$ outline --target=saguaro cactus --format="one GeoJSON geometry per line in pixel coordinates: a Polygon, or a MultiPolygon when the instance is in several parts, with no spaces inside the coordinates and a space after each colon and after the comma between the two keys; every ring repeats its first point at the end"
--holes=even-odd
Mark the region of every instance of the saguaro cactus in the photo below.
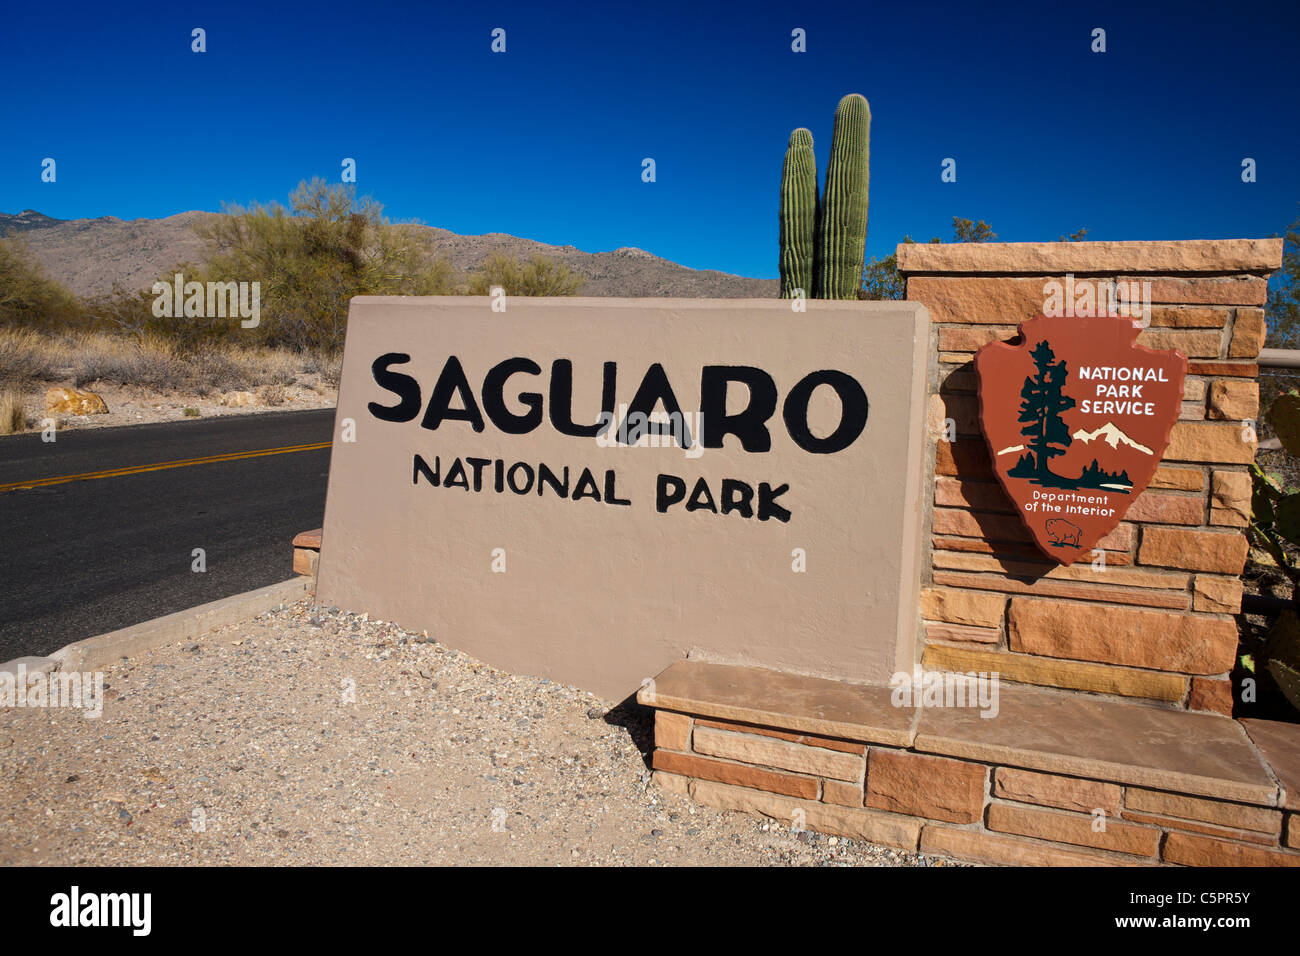
{"type": "Polygon", "coordinates": [[[831,150],[818,230],[815,297],[827,299],[852,299],[857,297],[865,258],[865,245],[868,209],[870,112],[867,100],[859,94],[850,94],[841,99],[836,110],[831,150]]]}
{"type": "Polygon", "coordinates": [[[855,299],[858,293],[864,263],[868,205],[870,109],[866,99],[857,93],[843,97],[836,110],[831,153],[824,192],[818,198],[816,164],[811,133],[803,128],[794,130],[789,140],[782,172],[780,219],[780,269],[782,298],[792,298],[796,289],[803,289],[805,296],[830,299],[855,299]]]}
{"type": "Polygon", "coordinates": [[[781,298],[793,298],[798,288],[804,297],[813,297],[814,249],[818,196],[817,172],[812,133],[807,128],[793,130],[789,140],[783,166],[780,199],[780,268],[781,298]]]}

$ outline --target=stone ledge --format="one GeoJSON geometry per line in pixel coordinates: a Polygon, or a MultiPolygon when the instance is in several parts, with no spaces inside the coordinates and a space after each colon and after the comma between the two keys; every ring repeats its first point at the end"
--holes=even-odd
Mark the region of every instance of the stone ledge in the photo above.
{"type": "Polygon", "coordinates": [[[638,700],[642,705],[690,714],[854,741],[908,747],[913,742],[915,715],[913,709],[893,707],[890,687],[861,684],[790,674],[762,668],[688,661],[674,663],[638,692],[638,700]]]}
{"type": "Polygon", "coordinates": [[[1238,722],[1226,717],[1060,692],[1005,686],[1000,688],[998,717],[986,720],[973,708],[924,709],[921,713],[914,747],[918,750],[1011,766],[1272,807],[1278,805],[1279,789],[1238,722]]]}
{"type": "Polygon", "coordinates": [[[1038,275],[1104,273],[1195,273],[1199,274],[1273,271],[1281,267],[1283,244],[1282,239],[1255,239],[1170,241],[1107,241],[1089,242],[900,244],[897,248],[897,269],[904,274],[961,274],[1038,275]]]}
{"type": "Polygon", "coordinates": [[[999,689],[999,712],[995,718],[982,718],[978,708],[899,708],[892,705],[889,687],[841,682],[749,667],[679,660],[637,695],[643,705],[699,716],[750,723],[785,730],[901,747],[975,761],[1271,807],[1281,806],[1278,784],[1240,724],[1227,717],[1073,693],[1002,684],[999,689]]]}
{"type": "Polygon", "coordinates": [[[700,780],[692,780],[688,782],[690,796],[698,803],[721,810],[735,810],[769,818],[790,824],[798,811],[802,813],[802,826],[824,833],[896,847],[915,853],[924,821],[914,817],[868,809],[843,807],[796,799],[739,786],[700,780]]]}
{"type": "Polygon", "coordinates": [[[300,533],[293,539],[292,546],[296,548],[310,549],[319,551],[321,549],[322,529],[316,529],[300,533]]]}
{"type": "Polygon", "coordinates": [[[1153,861],[1096,850],[1092,850],[970,828],[962,828],[936,823],[926,823],[921,834],[920,849],[922,853],[996,865],[1025,866],[1150,866],[1153,861]]]}
{"type": "Polygon", "coordinates": [[[1283,789],[1283,798],[1280,805],[1292,810],[1300,810],[1300,725],[1260,719],[1246,719],[1241,722],[1247,733],[1270,767],[1283,789]]]}

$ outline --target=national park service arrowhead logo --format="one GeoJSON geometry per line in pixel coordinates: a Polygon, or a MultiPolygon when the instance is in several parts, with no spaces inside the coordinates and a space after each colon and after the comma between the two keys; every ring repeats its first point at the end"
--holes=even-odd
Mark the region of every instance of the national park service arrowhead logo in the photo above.
{"type": "Polygon", "coordinates": [[[1065,566],[1090,553],[1096,544],[1116,527],[1132,502],[1150,483],[1179,415],[1188,360],[1178,351],[1149,349],[1134,344],[1139,328],[1127,317],[1039,317],[1021,324],[1018,340],[986,344],[974,358],[979,381],[980,418],[995,472],[1041,550],[1065,566]]]}

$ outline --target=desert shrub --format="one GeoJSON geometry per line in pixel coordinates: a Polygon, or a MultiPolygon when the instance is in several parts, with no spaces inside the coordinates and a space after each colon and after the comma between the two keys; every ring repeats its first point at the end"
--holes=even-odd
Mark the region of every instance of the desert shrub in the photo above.
{"type": "Polygon", "coordinates": [[[259,391],[259,397],[264,404],[270,407],[277,407],[286,403],[288,397],[284,385],[274,384],[263,386],[259,391]]]}
{"type": "Polygon", "coordinates": [[[342,357],[340,352],[329,353],[316,351],[304,355],[302,370],[305,374],[318,376],[319,384],[336,388],[340,382],[342,357]]]}
{"type": "Polygon", "coordinates": [[[197,369],[164,340],[152,336],[140,339],[97,333],[83,337],[78,346],[72,375],[75,386],[80,387],[98,382],[126,386],[131,385],[162,391],[185,389],[193,385],[197,369]]]}
{"type": "Polygon", "coordinates": [[[493,287],[503,287],[507,295],[530,296],[575,296],[585,283],[585,278],[558,261],[536,254],[526,264],[511,256],[493,252],[487,258],[481,268],[470,276],[469,289],[470,295],[488,295],[493,287]]]}
{"type": "Polygon", "coordinates": [[[427,237],[411,229],[391,224],[382,217],[382,207],[367,197],[357,198],[353,188],[316,179],[302,183],[291,195],[288,210],[278,204],[228,207],[225,216],[213,217],[195,228],[206,241],[205,262],[184,269],[186,280],[260,282],[260,325],[255,329],[242,330],[237,319],[169,320],[168,332],[204,340],[217,336],[292,349],[336,351],[342,348],[349,299],[356,295],[393,294],[449,294],[455,291],[457,277],[449,263],[434,254],[427,237]]]}
{"type": "Polygon", "coordinates": [[[175,336],[167,335],[168,329],[159,328],[153,320],[152,307],[154,296],[149,291],[128,291],[115,281],[111,292],[84,298],[83,305],[93,329],[127,334],[141,340],[150,333],[165,335],[175,341],[175,336]]]}
{"type": "Polygon", "coordinates": [[[195,369],[196,385],[208,388],[209,392],[218,391],[244,390],[251,384],[249,370],[239,351],[230,347],[222,347],[218,345],[210,345],[201,352],[193,356],[191,360],[195,369]]]}
{"type": "Polygon", "coordinates": [[[24,431],[26,424],[26,417],[23,404],[22,393],[16,390],[8,389],[0,393],[0,436],[24,431]]]}
{"type": "Polygon", "coordinates": [[[18,387],[39,382],[55,381],[60,377],[61,365],[66,358],[65,350],[59,348],[59,343],[50,337],[29,329],[0,328],[0,387],[18,387]]]}
{"type": "Polygon", "coordinates": [[[52,330],[87,328],[88,321],[81,300],[60,283],[47,276],[20,236],[10,235],[0,240],[0,325],[52,330]]]}
{"type": "Polygon", "coordinates": [[[249,363],[255,367],[254,376],[259,383],[284,386],[295,384],[304,363],[300,355],[282,350],[265,350],[249,356],[249,363]]]}
{"type": "Polygon", "coordinates": [[[183,409],[183,415],[186,417],[199,417],[200,413],[199,408],[188,406],[183,409]]]}

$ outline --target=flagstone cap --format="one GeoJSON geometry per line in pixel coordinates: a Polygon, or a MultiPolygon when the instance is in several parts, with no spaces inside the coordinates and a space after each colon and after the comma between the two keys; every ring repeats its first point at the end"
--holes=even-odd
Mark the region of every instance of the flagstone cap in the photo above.
{"type": "Polygon", "coordinates": [[[1002,684],[997,717],[985,720],[975,708],[928,708],[921,712],[914,749],[945,755],[1268,806],[1278,805],[1279,788],[1238,721],[1222,716],[1002,684]]]}
{"type": "Polygon", "coordinates": [[[1022,243],[904,243],[897,246],[897,268],[905,275],[932,274],[954,274],[1038,275],[1106,273],[1140,274],[1215,273],[1264,273],[1281,267],[1283,248],[1282,238],[1168,241],[1114,241],[1022,243]]]}
{"type": "Polygon", "coordinates": [[[1243,720],[1242,723],[1250,737],[1272,769],[1284,791],[1284,806],[1291,810],[1300,810],[1300,724],[1251,718],[1243,720]]]}
{"type": "Polygon", "coordinates": [[[322,529],[316,529],[300,533],[294,538],[292,543],[293,547],[320,550],[321,546],[322,533],[322,529]]]}
{"type": "Polygon", "coordinates": [[[1240,723],[1225,716],[1000,683],[996,716],[982,718],[979,707],[894,707],[890,687],[817,678],[753,667],[684,660],[672,665],[639,691],[638,702],[654,708],[796,732],[811,733],[1006,766],[1088,778],[1271,807],[1283,805],[1278,783],[1300,775],[1300,760],[1293,743],[1300,730],[1250,721],[1254,745],[1240,723]],[[1274,766],[1272,773],[1254,744],[1274,766]]]}
{"type": "Polygon", "coordinates": [[[799,675],[761,668],[687,660],[676,662],[639,690],[638,701],[647,706],[695,715],[851,740],[906,747],[912,743],[915,712],[912,707],[896,707],[891,703],[892,691],[888,686],[854,683],[799,675]]]}

